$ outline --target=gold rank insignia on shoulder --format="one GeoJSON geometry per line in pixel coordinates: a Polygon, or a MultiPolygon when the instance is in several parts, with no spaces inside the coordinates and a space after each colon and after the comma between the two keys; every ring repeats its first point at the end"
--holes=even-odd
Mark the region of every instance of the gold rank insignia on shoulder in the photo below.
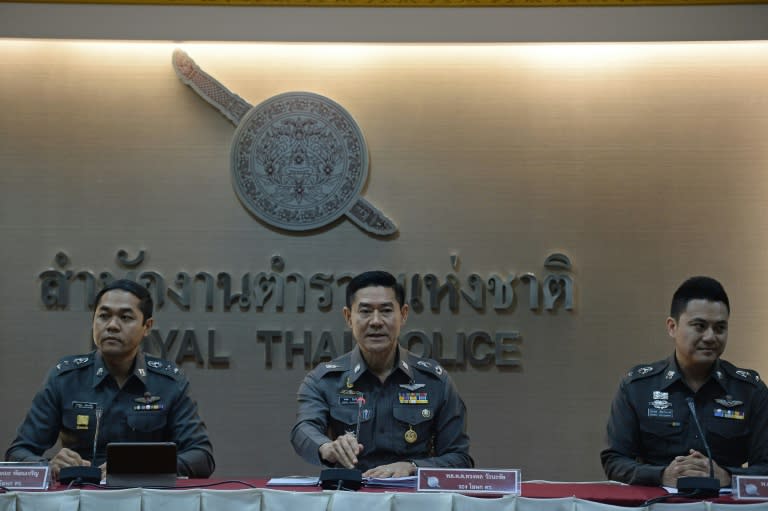
{"type": "Polygon", "coordinates": [[[354,384],[351,380],[351,376],[347,376],[346,381],[346,387],[349,389],[353,388],[354,384]]]}
{"type": "Polygon", "coordinates": [[[409,426],[409,429],[405,432],[404,437],[405,441],[410,444],[412,444],[416,442],[418,438],[418,436],[415,430],[413,430],[412,426],[409,426]]]}

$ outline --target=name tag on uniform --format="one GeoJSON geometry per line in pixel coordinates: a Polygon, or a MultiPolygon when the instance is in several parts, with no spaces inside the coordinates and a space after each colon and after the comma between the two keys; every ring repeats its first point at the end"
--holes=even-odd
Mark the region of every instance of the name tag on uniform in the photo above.
{"type": "Polygon", "coordinates": [[[72,408],[75,410],[95,410],[95,409],[98,405],[98,403],[90,402],[72,401],[72,408]]]}

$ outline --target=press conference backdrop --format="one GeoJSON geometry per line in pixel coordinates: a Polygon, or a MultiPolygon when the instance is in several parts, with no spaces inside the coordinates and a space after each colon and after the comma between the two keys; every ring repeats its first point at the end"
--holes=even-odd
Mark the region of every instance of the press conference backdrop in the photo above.
{"type": "Polygon", "coordinates": [[[9,443],[46,371],[61,356],[90,350],[86,274],[154,272],[179,299],[166,294],[156,314],[156,334],[188,375],[214,443],[219,476],[317,473],[294,454],[287,438],[295,415],[295,392],[313,357],[344,350],[342,311],[345,275],[380,267],[405,277],[412,298],[414,275],[421,286],[421,310],[413,311],[404,328],[420,352],[442,335],[440,354],[467,403],[473,456],[480,467],[521,467],[525,479],[603,479],[598,459],[609,402],[622,375],[632,364],[666,357],[673,347],[663,327],[672,291],[687,276],[706,273],[724,281],[734,306],[726,358],[768,374],[765,304],[768,299],[767,227],[768,157],[768,44],[763,42],[548,45],[353,45],[183,44],[202,68],[253,105],[286,91],[309,91],[329,97],[347,109],[364,133],[370,157],[369,180],[360,194],[398,224],[397,236],[369,236],[345,217],[313,232],[291,233],[269,226],[246,211],[234,192],[229,167],[229,146],[235,127],[176,78],[171,65],[172,43],[2,40],[0,55],[0,231],[2,235],[0,306],[0,443],[9,443]],[[213,285],[212,306],[207,308],[204,280],[195,280],[186,305],[176,274],[228,274],[235,294],[244,275],[262,273],[306,278],[306,304],[301,310],[295,278],[286,284],[282,308],[275,293],[259,308],[252,289],[248,306],[223,307],[223,288],[213,285]],[[72,273],[68,301],[40,296],[48,271],[72,273]],[[427,273],[443,285],[452,274],[464,292],[452,308],[447,294],[431,308],[427,273]],[[561,295],[546,309],[548,275],[568,276],[572,307],[567,306],[563,279],[561,295]],[[472,302],[471,274],[485,282],[484,301],[472,302]],[[565,254],[571,266],[544,266],[550,254],[565,254]],[[498,294],[509,281],[515,298],[498,294]],[[498,277],[493,293],[486,282],[498,277]]]}

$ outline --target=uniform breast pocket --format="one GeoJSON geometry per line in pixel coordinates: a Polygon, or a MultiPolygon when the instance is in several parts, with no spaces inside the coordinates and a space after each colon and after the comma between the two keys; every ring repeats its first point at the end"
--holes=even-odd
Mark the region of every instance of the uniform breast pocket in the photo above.
{"type": "Polygon", "coordinates": [[[401,444],[401,450],[399,454],[406,456],[413,456],[417,457],[434,455],[431,453],[432,445],[432,420],[434,417],[434,410],[427,405],[401,405],[396,407],[391,411],[396,420],[403,424],[401,426],[403,433],[401,438],[405,441],[401,444]]]}
{"type": "Polygon", "coordinates": [[[427,406],[409,405],[404,405],[402,406],[395,406],[393,412],[396,419],[410,425],[415,425],[427,423],[433,419],[433,412],[431,408],[427,406]]]}
{"type": "Polygon", "coordinates": [[[683,426],[680,422],[669,420],[649,420],[640,422],[641,438],[643,445],[643,450],[651,461],[660,457],[668,457],[671,452],[674,455],[686,453],[680,451],[681,447],[680,443],[682,434],[683,426]]]}
{"type": "Polygon", "coordinates": [[[87,449],[92,442],[95,429],[95,416],[93,412],[88,410],[73,410],[64,410],[62,416],[62,426],[61,437],[63,446],[72,449],[87,449]]]}
{"type": "Polygon", "coordinates": [[[717,460],[722,464],[738,466],[748,459],[748,452],[750,431],[745,420],[732,419],[728,418],[712,418],[705,426],[711,448],[713,452],[713,457],[718,457],[718,452],[722,458],[717,460]]]}
{"type": "Polygon", "coordinates": [[[373,417],[373,409],[365,407],[358,411],[358,405],[348,405],[340,404],[331,407],[330,412],[331,417],[334,423],[341,424],[348,430],[353,430],[357,423],[359,414],[361,424],[370,421],[373,417]]]}
{"type": "Polygon", "coordinates": [[[339,405],[331,408],[330,410],[330,414],[334,422],[340,423],[344,425],[348,428],[354,426],[357,420],[357,407],[350,405],[339,405]]]}
{"type": "Polygon", "coordinates": [[[165,413],[151,412],[135,412],[127,416],[127,423],[130,429],[134,434],[136,440],[163,440],[163,434],[167,421],[167,417],[165,413]]]}
{"type": "MultiPolygon", "coordinates": [[[[411,438],[415,438],[419,444],[430,439],[432,435],[431,428],[434,415],[433,409],[426,405],[402,405],[400,406],[395,406],[393,410],[393,414],[396,420],[403,423],[404,430],[413,431],[416,433],[415,437],[411,434],[411,438]]],[[[405,440],[408,441],[408,435],[405,440]]]]}

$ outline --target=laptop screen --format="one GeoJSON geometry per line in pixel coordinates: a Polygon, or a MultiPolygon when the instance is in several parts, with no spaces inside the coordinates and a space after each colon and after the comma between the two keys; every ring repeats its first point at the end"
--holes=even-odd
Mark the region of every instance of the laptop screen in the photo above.
{"type": "Polygon", "coordinates": [[[171,442],[119,442],[107,444],[107,464],[108,484],[111,484],[110,479],[114,479],[124,475],[133,476],[157,476],[161,475],[172,476],[175,480],[177,468],[176,444],[171,442]]]}

